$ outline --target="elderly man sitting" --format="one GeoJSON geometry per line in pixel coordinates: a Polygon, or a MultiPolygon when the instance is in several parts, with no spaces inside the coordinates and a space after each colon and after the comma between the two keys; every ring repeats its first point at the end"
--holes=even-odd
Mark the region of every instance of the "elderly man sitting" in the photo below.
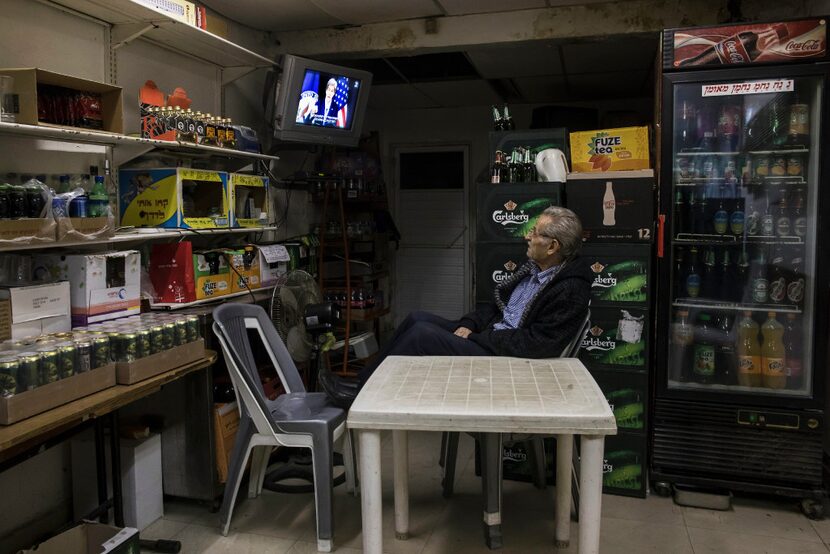
{"type": "Polygon", "coordinates": [[[528,358],[549,358],[558,356],[579,330],[587,313],[593,276],[587,262],[578,256],[582,241],[582,226],[577,216],[570,210],[559,207],[549,207],[539,217],[536,225],[526,236],[528,261],[513,275],[496,287],[493,302],[453,321],[425,312],[412,312],[399,326],[391,340],[379,353],[376,359],[361,372],[357,383],[352,383],[331,377],[321,379],[322,387],[338,405],[349,406],[362,385],[388,355],[505,356],[528,358]]]}

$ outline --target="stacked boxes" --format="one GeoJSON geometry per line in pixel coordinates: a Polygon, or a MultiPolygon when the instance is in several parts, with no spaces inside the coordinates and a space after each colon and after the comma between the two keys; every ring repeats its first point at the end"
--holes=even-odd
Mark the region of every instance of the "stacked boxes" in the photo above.
{"type": "Polygon", "coordinates": [[[579,357],[591,373],[604,393],[617,421],[618,435],[607,439],[605,449],[604,492],[634,496],[645,496],[647,477],[646,453],[651,341],[649,309],[651,289],[650,245],[620,243],[612,245],[589,243],[583,246],[581,255],[589,259],[594,276],[592,287],[591,322],[588,333],[583,341],[579,357]]]}
{"type": "Polygon", "coordinates": [[[260,176],[231,173],[228,177],[228,187],[230,198],[231,227],[256,227],[265,225],[268,220],[268,200],[269,178],[260,176]]]}

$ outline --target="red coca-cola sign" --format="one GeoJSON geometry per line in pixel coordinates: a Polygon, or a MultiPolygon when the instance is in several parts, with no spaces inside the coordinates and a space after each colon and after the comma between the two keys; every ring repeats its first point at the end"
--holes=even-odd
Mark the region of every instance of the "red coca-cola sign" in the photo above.
{"type": "Polygon", "coordinates": [[[664,68],[669,69],[691,67],[765,63],[777,63],[827,57],[827,35],[825,18],[814,18],[805,20],[771,23],[735,25],[701,28],[668,30],[664,32],[664,68]]]}

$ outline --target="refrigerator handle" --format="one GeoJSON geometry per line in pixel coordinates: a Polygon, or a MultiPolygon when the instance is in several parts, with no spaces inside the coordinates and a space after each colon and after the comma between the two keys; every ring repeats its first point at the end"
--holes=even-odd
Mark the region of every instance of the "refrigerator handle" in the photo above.
{"type": "Polygon", "coordinates": [[[664,258],[664,241],[665,219],[665,214],[658,214],[657,242],[657,258],[664,258]]]}

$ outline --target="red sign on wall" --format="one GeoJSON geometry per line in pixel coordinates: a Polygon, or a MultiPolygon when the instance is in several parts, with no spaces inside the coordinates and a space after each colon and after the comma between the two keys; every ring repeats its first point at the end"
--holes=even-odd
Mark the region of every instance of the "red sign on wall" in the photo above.
{"type": "Polygon", "coordinates": [[[664,32],[665,69],[690,67],[766,63],[777,63],[825,57],[827,44],[826,22],[823,17],[805,20],[773,23],[734,25],[703,28],[669,30],[664,32]]]}

